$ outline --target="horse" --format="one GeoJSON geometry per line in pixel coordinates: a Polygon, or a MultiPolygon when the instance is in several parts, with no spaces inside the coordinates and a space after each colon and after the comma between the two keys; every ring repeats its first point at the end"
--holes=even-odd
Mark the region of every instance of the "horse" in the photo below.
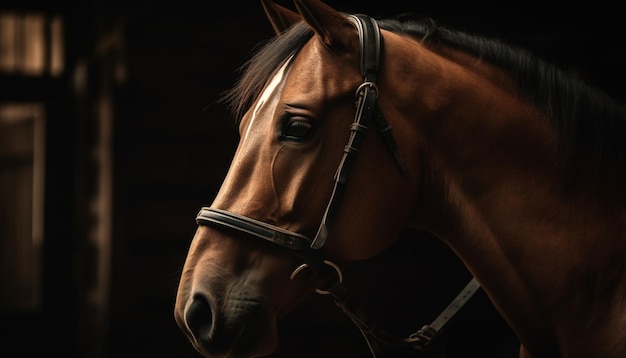
{"type": "Polygon", "coordinates": [[[614,98],[525,50],[500,41],[448,28],[410,16],[382,19],[341,12],[318,0],[294,0],[295,11],[266,0],[260,1],[276,35],[248,59],[238,83],[222,97],[238,120],[240,139],[229,170],[211,206],[201,208],[195,220],[198,225],[183,266],[174,309],[175,320],[198,352],[207,357],[255,357],[273,354],[279,345],[277,322],[315,292],[332,296],[362,331],[374,356],[385,343],[409,344],[419,350],[435,339],[443,323],[480,287],[519,339],[519,357],[626,357],[626,163],[625,159],[626,109],[614,98]],[[343,272],[350,264],[376,256],[388,249],[407,227],[430,233],[453,251],[474,277],[443,318],[402,340],[378,333],[358,310],[343,281],[343,272]]]}

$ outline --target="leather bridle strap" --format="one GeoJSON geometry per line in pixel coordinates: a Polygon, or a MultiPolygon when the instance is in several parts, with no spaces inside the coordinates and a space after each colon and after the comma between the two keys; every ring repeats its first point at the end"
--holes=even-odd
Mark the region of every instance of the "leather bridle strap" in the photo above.
{"type": "MultiPolygon", "coordinates": [[[[364,79],[364,84],[369,84],[375,92],[376,98],[378,93],[376,85],[377,77],[380,66],[380,55],[382,48],[383,39],[380,33],[380,29],[376,21],[372,18],[366,15],[358,14],[348,15],[348,19],[354,24],[358,31],[360,38],[360,63],[361,73],[364,79]]],[[[387,122],[382,113],[376,101],[374,101],[372,115],[384,142],[392,154],[397,165],[404,176],[408,176],[408,169],[393,137],[391,127],[387,122]]]]}
{"type": "Polygon", "coordinates": [[[402,173],[406,176],[408,171],[391,133],[391,128],[384,118],[377,104],[378,90],[376,84],[377,76],[380,65],[380,55],[382,38],[379,27],[374,19],[365,15],[348,15],[348,19],[352,22],[358,30],[360,41],[360,65],[363,82],[356,90],[357,102],[357,108],[353,122],[350,128],[350,136],[348,142],[344,148],[343,156],[334,178],[335,182],[331,196],[320,225],[311,246],[314,249],[320,249],[326,242],[330,227],[333,223],[343,196],[348,175],[368,127],[367,126],[371,119],[375,121],[386,145],[391,152],[402,173]]]}
{"type": "Polygon", "coordinates": [[[391,152],[399,168],[406,177],[407,173],[406,166],[393,138],[391,130],[377,104],[377,91],[376,82],[379,65],[382,38],[376,21],[365,15],[349,15],[348,19],[357,27],[361,43],[361,70],[364,80],[357,90],[357,107],[354,120],[350,127],[350,136],[334,178],[335,182],[331,196],[317,233],[313,240],[306,236],[277,226],[224,210],[207,207],[202,207],[196,218],[197,224],[215,226],[235,230],[287,249],[304,260],[305,263],[292,272],[291,279],[306,267],[319,274],[336,273],[337,278],[327,288],[315,290],[319,293],[332,295],[336,302],[361,331],[374,358],[377,350],[374,345],[378,342],[394,345],[407,345],[420,350],[426,348],[444,325],[480,287],[474,278],[440,316],[430,325],[425,326],[405,339],[396,338],[370,324],[349,295],[342,283],[342,274],[338,266],[322,257],[321,250],[326,241],[329,229],[334,220],[341,201],[349,172],[367,129],[366,125],[369,121],[374,120],[386,145],[391,152]]]}
{"type": "MultiPolygon", "coordinates": [[[[334,217],[347,180],[347,174],[367,128],[364,124],[372,117],[375,121],[384,141],[402,172],[406,177],[407,173],[406,166],[391,134],[391,130],[377,104],[377,88],[375,82],[378,74],[382,38],[377,22],[369,16],[357,14],[348,16],[349,20],[356,26],[359,34],[361,46],[361,72],[364,78],[364,82],[357,90],[358,102],[354,121],[351,127],[351,135],[348,143],[345,147],[343,156],[335,177],[335,186],[318,232],[311,246],[315,249],[322,247],[326,240],[328,231],[334,217]]],[[[425,325],[421,329],[404,339],[394,337],[368,323],[359,309],[355,306],[340,281],[324,291],[333,295],[336,304],[340,307],[359,329],[366,341],[373,357],[376,357],[376,342],[382,342],[393,345],[408,345],[421,351],[427,348],[443,327],[472,296],[480,287],[474,276],[447,308],[429,325],[425,325]]]]}
{"type": "Polygon", "coordinates": [[[286,230],[282,228],[244,216],[223,210],[207,207],[203,207],[198,214],[196,218],[197,223],[203,225],[215,225],[230,228],[262,239],[274,244],[293,251],[307,251],[310,247],[311,243],[311,239],[304,235],[286,230]]]}
{"type": "Polygon", "coordinates": [[[422,351],[427,350],[440,333],[444,326],[473,296],[481,286],[473,276],[469,282],[454,299],[436,318],[431,324],[424,325],[418,330],[410,335],[406,338],[399,338],[390,334],[373,323],[368,321],[365,314],[361,310],[362,305],[355,298],[350,296],[344,286],[337,284],[331,287],[327,290],[333,297],[336,303],[352,321],[360,331],[364,337],[369,347],[373,357],[376,357],[376,350],[375,342],[379,342],[392,346],[405,346],[422,351]]]}

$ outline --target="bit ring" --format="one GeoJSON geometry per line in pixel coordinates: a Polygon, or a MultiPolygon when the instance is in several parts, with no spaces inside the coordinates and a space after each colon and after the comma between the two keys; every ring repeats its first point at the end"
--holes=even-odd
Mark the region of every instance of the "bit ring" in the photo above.
{"type": "MultiPolygon", "coordinates": [[[[323,260],[323,263],[333,268],[337,274],[339,283],[343,283],[343,274],[341,270],[338,265],[328,260],[323,260]]],[[[299,273],[303,270],[309,266],[307,263],[303,263],[294,270],[290,275],[290,279],[293,280],[297,275],[299,273]]],[[[316,293],[324,295],[330,294],[330,292],[329,291],[316,288],[315,291],[316,293]]]]}

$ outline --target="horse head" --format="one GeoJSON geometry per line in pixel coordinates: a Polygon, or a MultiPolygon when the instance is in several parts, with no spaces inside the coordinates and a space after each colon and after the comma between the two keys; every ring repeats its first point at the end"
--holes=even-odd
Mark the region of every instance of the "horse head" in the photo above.
{"type": "Polygon", "coordinates": [[[375,53],[362,54],[363,41],[379,41],[365,36],[379,36],[377,27],[372,34],[364,35],[361,23],[316,0],[295,1],[298,14],[269,1],[262,2],[277,36],[276,41],[291,41],[283,32],[295,25],[311,35],[308,41],[276,63],[270,71],[259,64],[249,69],[250,78],[260,71],[271,73],[251,101],[239,123],[240,140],[229,171],[213,203],[198,215],[199,226],[192,242],[182,275],[176,303],[175,318],[199,352],[211,357],[233,356],[257,356],[271,353],[277,347],[277,320],[317,289],[322,291],[341,274],[342,267],[355,259],[363,259],[378,254],[388,247],[398,235],[409,212],[416,188],[403,174],[405,157],[401,157],[377,104],[378,86],[375,82],[379,48],[372,49],[375,53]],[[375,133],[363,141],[367,127],[379,123],[387,133],[378,139],[375,133]],[[369,117],[370,123],[352,123],[360,116],[379,116],[378,122],[369,117]]]}

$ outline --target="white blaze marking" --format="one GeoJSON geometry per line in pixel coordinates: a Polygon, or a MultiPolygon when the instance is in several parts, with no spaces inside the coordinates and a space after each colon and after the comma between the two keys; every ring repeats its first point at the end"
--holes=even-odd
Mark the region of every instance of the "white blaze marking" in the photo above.
{"type": "Polygon", "coordinates": [[[272,78],[262,93],[257,101],[256,105],[253,110],[251,119],[242,140],[245,140],[250,132],[254,122],[257,116],[264,106],[268,100],[277,95],[282,89],[282,85],[283,79],[286,74],[286,70],[291,60],[291,58],[285,62],[272,78]]]}

